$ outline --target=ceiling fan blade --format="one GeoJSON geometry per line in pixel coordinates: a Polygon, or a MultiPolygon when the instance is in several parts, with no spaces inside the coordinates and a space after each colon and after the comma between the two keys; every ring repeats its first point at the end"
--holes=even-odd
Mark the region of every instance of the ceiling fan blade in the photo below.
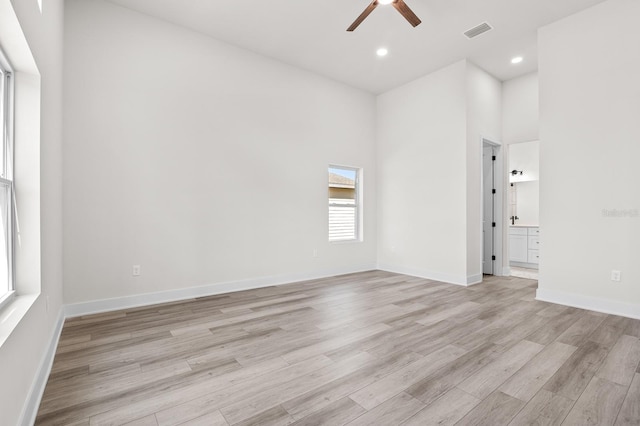
{"type": "Polygon", "coordinates": [[[378,4],[378,0],[373,0],[361,14],[351,25],[347,30],[347,31],[351,32],[355,30],[364,20],[377,6],[378,4]]]}
{"type": "Polygon", "coordinates": [[[406,4],[403,0],[397,0],[392,3],[396,10],[414,27],[415,27],[421,23],[421,21],[415,14],[406,4]]]}

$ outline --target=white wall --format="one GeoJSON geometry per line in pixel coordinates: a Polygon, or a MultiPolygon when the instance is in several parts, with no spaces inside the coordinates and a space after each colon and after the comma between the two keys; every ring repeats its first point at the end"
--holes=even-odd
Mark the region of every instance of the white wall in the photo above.
{"type": "Polygon", "coordinates": [[[531,141],[539,139],[539,96],[538,73],[532,73],[503,82],[502,99],[503,103],[502,118],[502,140],[505,145],[521,142],[531,141]]]}
{"type": "Polygon", "coordinates": [[[541,160],[540,201],[541,252],[539,297],[571,303],[640,317],[640,217],[603,217],[603,209],[640,210],[640,189],[638,185],[637,163],[640,156],[640,65],[640,27],[636,24],[640,12],[640,3],[636,0],[610,0],[543,28],[539,31],[540,125],[541,160]],[[622,281],[618,283],[610,281],[611,269],[622,270],[622,281]]]}
{"type": "Polygon", "coordinates": [[[466,87],[465,83],[466,61],[461,61],[445,68],[378,96],[377,145],[378,171],[378,258],[381,268],[411,273],[462,283],[466,281],[466,170],[466,87]]]}
{"type": "MultiPolygon", "coordinates": [[[[31,390],[40,391],[39,386],[34,386],[34,381],[45,378],[38,375],[55,330],[62,306],[62,191],[61,187],[62,129],[62,57],[63,9],[61,0],[50,0],[45,2],[43,12],[39,10],[37,1],[11,1],[41,76],[39,83],[37,76],[21,74],[20,78],[28,83],[16,92],[18,115],[30,107],[25,104],[25,86],[33,88],[40,84],[41,94],[35,96],[35,104],[39,109],[40,121],[30,121],[26,127],[22,125],[24,118],[16,116],[16,181],[21,221],[22,238],[18,253],[23,259],[18,259],[20,269],[25,255],[29,255],[31,274],[18,276],[18,290],[22,298],[33,296],[36,300],[14,330],[0,348],[0,423],[8,425],[20,424],[23,411],[28,402],[37,403],[38,395],[30,395],[31,390]],[[27,149],[36,156],[31,156],[19,142],[36,136],[36,144],[27,149]],[[26,177],[25,168],[36,167],[32,174],[26,177]],[[39,182],[34,182],[29,179],[38,175],[39,182]],[[29,281],[23,286],[25,277],[29,281]]],[[[8,0],[0,0],[2,31],[3,38],[8,27],[4,25],[11,6],[8,0]]],[[[18,75],[22,73],[21,67],[17,66],[18,75]]],[[[7,47],[6,40],[0,40],[7,47]]],[[[15,32],[9,37],[17,37],[15,32]]]]}
{"type": "Polygon", "coordinates": [[[509,146],[509,163],[507,171],[508,172],[515,170],[523,173],[514,175],[509,174],[509,181],[513,182],[532,181],[539,180],[540,176],[540,161],[539,157],[540,145],[539,141],[533,141],[529,142],[515,143],[509,146]]]}
{"type": "Polygon", "coordinates": [[[64,215],[65,303],[74,303],[180,289],[232,281],[271,278],[288,280],[375,267],[376,222],[374,129],[375,99],[372,95],[100,0],[66,1],[65,64],[65,132],[64,215]],[[327,168],[329,164],[364,167],[364,239],[363,243],[328,244],[327,168]],[[133,264],[141,264],[142,276],[132,277],[133,264]],[[315,248],[319,257],[311,257],[315,248]]]}
{"type": "Polygon", "coordinates": [[[461,61],[407,84],[378,96],[377,142],[379,215],[378,240],[378,259],[381,268],[461,284],[479,281],[481,277],[481,162],[481,136],[500,141],[500,83],[482,70],[466,61],[461,61]]]}
{"type": "Polygon", "coordinates": [[[482,139],[485,138],[496,143],[501,143],[502,85],[500,81],[480,68],[467,61],[466,77],[467,81],[467,162],[466,166],[467,186],[466,190],[467,198],[467,277],[470,282],[474,283],[482,281],[482,263],[481,259],[483,251],[482,216],[482,181],[481,177],[482,169],[482,139]]]}

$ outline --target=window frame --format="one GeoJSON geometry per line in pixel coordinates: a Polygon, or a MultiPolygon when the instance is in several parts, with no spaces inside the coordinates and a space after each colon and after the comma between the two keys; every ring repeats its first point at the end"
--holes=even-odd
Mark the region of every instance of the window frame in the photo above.
{"type": "Polygon", "coordinates": [[[355,192],[355,206],[351,204],[331,202],[331,198],[328,196],[328,208],[327,213],[329,218],[329,212],[331,207],[354,207],[355,223],[354,238],[344,239],[331,239],[330,234],[330,224],[328,223],[327,231],[328,243],[335,244],[359,242],[363,241],[362,234],[363,234],[362,229],[363,226],[362,221],[362,168],[335,164],[329,164],[327,170],[329,174],[331,169],[338,169],[355,172],[355,182],[354,186],[355,192]]]}
{"type": "Polygon", "coordinates": [[[15,185],[13,177],[14,161],[13,139],[14,125],[14,88],[14,71],[0,46],[0,117],[2,122],[0,128],[2,148],[2,169],[0,173],[0,184],[7,187],[7,253],[8,287],[7,291],[0,294],[0,310],[7,305],[14,299],[16,291],[15,280],[15,248],[14,237],[16,233],[14,228],[15,224],[15,185]]]}

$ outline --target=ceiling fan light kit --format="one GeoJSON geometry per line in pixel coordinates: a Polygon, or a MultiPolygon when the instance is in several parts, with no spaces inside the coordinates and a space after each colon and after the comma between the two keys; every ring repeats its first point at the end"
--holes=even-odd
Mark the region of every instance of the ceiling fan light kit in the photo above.
{"type": "Polygon", "coordinates": [[[346,31],[351,32],[355,30],[379,4],[385,5],[390,4],[414,27],[418,26],[421,22],[421,21],[403,0],[373,0],[350,26],[346,31]]]}

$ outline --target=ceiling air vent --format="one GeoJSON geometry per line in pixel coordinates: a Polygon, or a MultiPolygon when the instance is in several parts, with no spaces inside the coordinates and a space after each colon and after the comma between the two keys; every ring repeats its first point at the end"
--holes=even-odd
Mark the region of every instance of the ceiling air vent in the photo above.
{"type": "Polygon", "coordinates": [[[486,22],[485,22],[481,24],[464,32],[464,34],[467,38],[471,39],[493,29],[493,27],[486,22]]]}

